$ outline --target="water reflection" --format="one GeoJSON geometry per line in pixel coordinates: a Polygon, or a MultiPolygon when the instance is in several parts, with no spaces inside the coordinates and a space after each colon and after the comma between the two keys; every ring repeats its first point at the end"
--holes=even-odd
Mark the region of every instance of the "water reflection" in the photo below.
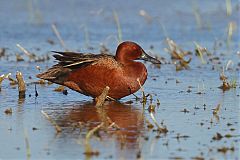
{"type": "MultiPolygon", "coordinates": [[[[144,116],[141,109],[137,105],[136,107],[128,104],[124,104],[117,102],[106,102],[103,108],[96,108],[94,102],[86,102],[83,104],[77,105],[75,104],[70,107],[64,106],[65,110],[62,110],[64,116],[58,116],[57,123],[63,128],[63,132],[70,134],[76,124],[81,124],[81,132],[87,131],[85,133],[89,130],[95,127],[100,123],[104,122],[106,127],[105,130],[107,132],[101,132],[103,139],[108,140],[115,140],[116,148],[118,151],[124,148],[127,149],[131,149],[135,150],[140,148],[139,140],[142,134],[144,122],[144,116]],[[113,121],[119,129],[109,127],[113,121]]],[[[125,155],[126,154],[132,154],[130,153],[126,153],[130,151],[126,151],[125,155]]]]}

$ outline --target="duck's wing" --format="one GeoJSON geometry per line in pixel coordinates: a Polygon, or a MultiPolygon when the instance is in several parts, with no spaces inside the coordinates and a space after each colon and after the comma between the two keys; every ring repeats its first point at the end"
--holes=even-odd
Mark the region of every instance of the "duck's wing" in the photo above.
{"type": "Polygon", "coordinates": [[[55,53],[53,56],[58,62],[58,63],[50,68],[46,71],[37,75],[35,75],[39,78],[51,81],[55,83],[62,84],[67,76],[72,70],[81,68],[82,67],[86,67],[86,66],[98,61],[98,60],[102,58],[109,57],[114,58],[114,56],[105,54],[87,54],[72,52],[61,52],[53,51],[55,53]]]}
{"type": "Polygon", "coordinates": [[[53,56],[57,61],[58,59],[58,64],[54,66],[61,66],[65,68],[69,68],[71,69],[78,68],[82,66],[88,65],[99,60],[100,59],[105,57],[109,57],[113,58],[113,56],[112,55],[102,54],[89,54],[91,53],[86,54],[73,52],[61,52],[53,51],[54,53],[58,53],[53,55],[53,56]]]}

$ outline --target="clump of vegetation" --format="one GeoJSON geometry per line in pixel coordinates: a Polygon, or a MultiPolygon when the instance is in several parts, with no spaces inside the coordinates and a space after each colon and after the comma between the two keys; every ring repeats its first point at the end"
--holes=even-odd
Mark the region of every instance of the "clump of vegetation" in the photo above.
{"type": "Polygon", "coordinates": [[[214,135],[212,139],[215,140],[220,140],[224,137],[219,133],[217,131],[216,135],[214,135]]]}
{"type": "Polygon", "coordinates": [[[218,104],[214,110],[213,108],[213,114],[216,115],[218,114],[220,110],[220,106],[222,105],[218,104]]]}
{"type": "Polygon", "coordinates": [[[138,98],[136,95],[136,99],[141,99],[142,100],[141,102],[143,105],[143,107],[144,109],[147,102],[147,96],[148,98],[149,94],[146,95],[144,91],[144,89],[142,85],[141,84],[139,79],[137,79],[138,83],[139,83],[140,89],[142,93],[142,98],[138,98]]]}
{"type": "Polygon", "coordinates": [[[233,151],[231,152],[235,151],[235,148],[233,147],[220,147],[222,148],[218,148],[217,151],[222,153],[225,154],[229,151],[233,151]]]}
{"type": "Polygon", "coordinates": [[[229,79],[224,75],[223,71],[220,75],[220,79],[222,82],[222,84],[219,88],[223,90],[224,91],[230,90],[232,88],[236,88],[237,86],[237,81],[235,79],[229,82],[227,79],[229,79]]]}
{"type": "Polygon", "coordinates": [[[12,112],[12,108],[9,108],[7,109],[3,112],[7,115],[12,115],[13,111],[12,112]]]}
{"type": "Polygon", "coordinates": [[[211,54],[207,49],[207,48],[201,46],[196,42],[194,42],[195,46],[195,52],[197,56],[201,59],[201,63],[204,64],[206,64],[206,61],[204,59],[204,54],[211,55],[211,54]]]}
{"type": "MultiPolygon", "coordinates": [[[[137,80],[140,86],[140,88],[142,92],[142,96],[141,100],[142,99],[143,109],[145,109],[145,106],[147,102],[147,98],[150,97],[150,104],[147,110],[148,110],[152,119],[152,120],[156,126],[158,128],[154,131],[158,131],[158,133],[165,133],[165,135],[168,131],[167,127],[165,126],[161,127],[158,123],[153,113],[155,112],[156,105],[152,104],[153,99],[151,94],[149,94],[145,95],[144,89],[141,84],[138,78],[137,80]]],[[[147,126],[149,129],[154,127],[153,126],[148,120],[147,120],[145,121],[149,124],[147,126]]],[[[160,103],[160,102],[157,98],[157,104],[159,107],[160,103]]]]}
{"type": "Polygon", "coordinates": [[[189,64],[191,61],[191,57],[187,60],[184,59],[184,57],[191,54],[191,52],[187,51],[185,51],[181,48],[172,40],[168,38],[166,40],[168,47],[167,49],[166,49],[169,54],[170,52],[171,58],[176,67],[176,71],[179,71],[185,69],[189,69],[190,67],[189,68],[189,64]]]}

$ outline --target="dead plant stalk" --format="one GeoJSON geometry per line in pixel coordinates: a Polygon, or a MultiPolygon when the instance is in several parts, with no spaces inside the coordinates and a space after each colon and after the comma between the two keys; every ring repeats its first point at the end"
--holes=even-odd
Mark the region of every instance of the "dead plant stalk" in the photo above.
{"type": "Polygon", "coordinates": [[[19,94],[19,98],[25,98],[25,94],[26,88],[25,81],[24,83],[23,77],[21,72],[17,72],[16,77],[16,78],[18,82],[18,88],[19,94]]]}
{"type": "Polygon", "coordinates": [[[110,87],[108,86],[106,86],[101,94],[100,96],[99,94],[99,96],[95,98],[96,102],[96,107],[99,107],[103,105],[105,101],[105,100],[107,97],[108,93],[110,89],[110,87]]]}
{"type": "Polygon", "coordinates": [[[25,54],[29,57],[32,57],[32,54],[19,44],[16,44],[17,47],[25,54]]]}
{"type": "Polygon", "coordinates": [[[90,140],[93,134],[102,127],[104,126],[104,122],[102,122],[102,123],[92,129],[86,134],[85,143],[85,154],[88,154],[86,155],[93,153],[90,143],[90,140]]]}
{"type": "Polygon", "coordinates": [[[66,46],[58,30],[57,29],[56,25],[54,24],[52,24],[52,28],[54,33],[58,39],[62,47],[66,50],[66,46]]]}

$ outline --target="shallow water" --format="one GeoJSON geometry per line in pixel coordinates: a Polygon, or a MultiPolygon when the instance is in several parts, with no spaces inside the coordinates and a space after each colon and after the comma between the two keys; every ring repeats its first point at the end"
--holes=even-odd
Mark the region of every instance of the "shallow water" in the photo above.
{"type": "MultiPolygon", "coordinates": [[[[239,61],[240,57],[237,53],[239,49],[239,2],[232,0],[232,12],[231,16],[226,16],[226,6],[225,1],[154,1],[125,2],[121,1],[82,1],[72,0],[67,2],[63,1],[34,1],[28,0],[19,2],[15,0],[10,2],[6,1],[0,1],[0,47],[6,48],[6,56],[0,58],[0,74],[12,73],[14,79],[16,71],[21,71],[27,84],[26,99],[19,99],[17,85],[10,85],[8,80],[3,81],[0,93],[0,142],[1,146],[0,153],[0,159],[27,159],[27,139],[32,159],[82,159],[87,158],[98,159],[133,159],[141,157],[143,159],[192,159],[201,157],[205,159],[239,159],[240,132],[239,119],[239,108],[240,104],[239,95],[239,61]],[[207,60],[210,57],[204,56],[207,64],[202,64],[199,58],[193,54],[189,70],[176,71],[174,64],[163,64],[160,69],[146,62],[149,76],[144,86],[145,92],[153,96],[153,104],[156,105],[155,113],[150,113],[147,109],[150,103],[148,99],[145,109],[140,101],[136,101],[134,96],[125,97],[119,102],[107,102],[101,111],[95,108],[91,98],[79,94],[68,89],[68,95],[53,91],[58,85],[36,85],[39,96],[35,97],[35,85],[31,83],[37,81],[35,75],[40,72],[35,68],[39,65],[42,71],[54,64],[54,60],[39,62],[33,62],[16,47],[17,43],[39,56],[48,54],[52,50],[64,50],[51,29],[51,24],[55,23],[66,45],[68,50],[99,53],[101,43],[109,48],[113,54],[117,45],[117,28],[113,16],[113,10],[118,15],[122,31],[122,40],[132,40],[138,42],[146,51],[159,56],[165,57],[167,61],[171,61],[169,54],[165,50],[166,46],[165,37],[170,37],[185,50],[194,51],[194,41],[207,48],[215,57],[219,57],[219,63],[214,63],[207,60]],[[98,156],[89,157],[85,155],[85,137],[89,130],[106,120],[107,116],[119,126],[119,131],[113,128],[101,129],[98,134],[93,136],[90,141],[92,149],[99,152],[98,156]],[[230,80],[237,80],[237,87],[224,92],[218,88],[222,83],[219,79],[219,75],[230,59],[233,63],[225,73],[230,80]],[[233,21],[236,25],[229,47],[226,44],[228,24],[233,21]],[[160,126],[166,126],[169,131],[165,134],[157,132],[150,114],[153,114],[160,126]],[[42,114],[42,110],[46,113],[62,128],[62,132],[57,134],[55,128],[42,114]],[[198,25],[196,21],[194,7],[198,8],[202,23],[198,25]],[[17,63],[15,53],[20,53],[25,60],[17,63]],[[217,132],[224,136],[221,140],[212,140],[217,132]],[[139,15],[140,10],[145,10],[151,19],[139,15]],[[213,110],[219,103],[221,107],[218,114],[214,115],[213,110]],[[12,107],[13,113],[9,115],[5,114],[5,110],[12,107]],[[231,148],[225,153],[218,150],[224,147],[231,148]],[[54,45],[48,44],[47,39],[54,40],[54,45]],[[154,125],[153,129],[149,128],[148,121],[154,125]],[[157,99],[161,101],[157,106],[157,99]],[[86,41],[86,32],[88,36],[86,41]],[[152,50],[150,46],[154,46],[152,50]]],[[[141,98],[140,91],[135,94],[141,98]]]]}

